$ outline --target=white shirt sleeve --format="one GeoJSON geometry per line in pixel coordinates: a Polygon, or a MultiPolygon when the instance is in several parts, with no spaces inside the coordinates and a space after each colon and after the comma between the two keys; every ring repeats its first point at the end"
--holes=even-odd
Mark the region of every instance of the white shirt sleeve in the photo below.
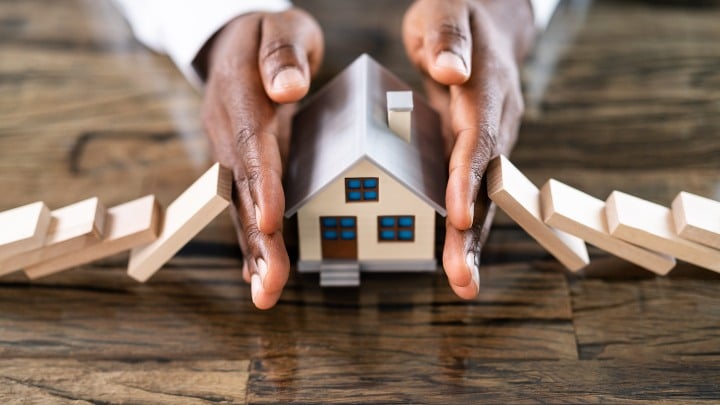
{"type": "Polygon", "coordinates": [[[282,11],[291,7],[290,0],[126,0],[114,0],[120,10],[128,21],[136,37],[144,44],[155,51],[167,54],[175,63],[190,82],[200,88],[202,82],[192,63],[198,53],[210,37],[232,19],[242,14],[253,11],[272,12],[282,11]]]}
{"type": "Polygon", "coordinates": [[[537,28],[542,30],[546,28],[551,18],[555,11],[560,0],[530,0],[533,9],[535,24],[537,28]]]}

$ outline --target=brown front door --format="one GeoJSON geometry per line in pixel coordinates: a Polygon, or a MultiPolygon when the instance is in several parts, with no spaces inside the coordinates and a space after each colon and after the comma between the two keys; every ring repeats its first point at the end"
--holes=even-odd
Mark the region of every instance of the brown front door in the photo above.
{"type": "Polygon", "coordinates": [[[325,216],[320,218],[321,244],[323,259],[348,260],[357,260],[357,217],[353,216],[325,216]]]}

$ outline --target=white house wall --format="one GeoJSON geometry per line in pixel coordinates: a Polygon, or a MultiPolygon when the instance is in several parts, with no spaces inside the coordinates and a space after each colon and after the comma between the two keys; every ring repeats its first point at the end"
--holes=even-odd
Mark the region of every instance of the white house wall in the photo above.
{"type": "Polygon", "coordinates": [[[298,211],[298,218],[300,245],[300,259],[306,261],[322,261],[321,242],[319,216],[357,216],[358,260],[425,260],[434,259],[435,225],[435,210],[428,205],[390,176],[367,160],[362,160],[321,191],[310,201],[298,211]],[[377,217],[380,215],[415,215],[415,242],[378,242],[377,217]],[[377,177],[379,181],[379,202],[359,202],[345,203],[345,177],[377,177]]]}

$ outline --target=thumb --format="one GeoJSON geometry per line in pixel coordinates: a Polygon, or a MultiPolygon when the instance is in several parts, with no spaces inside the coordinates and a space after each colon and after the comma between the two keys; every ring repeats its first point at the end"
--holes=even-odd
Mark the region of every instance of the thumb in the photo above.
{"type": "Polygon", "coordinates": [[[259,67],[264,88],[269,98],[278,103],[286,103],[297,102],[309,92],[311,75],[317,71],[320,65],[324,50],[323,34],[317,22],[307,13],[299,9],[292,9],[281,13],[267,14],[263,20],[261,32],[262,37],[258,55],[259,67]]]}

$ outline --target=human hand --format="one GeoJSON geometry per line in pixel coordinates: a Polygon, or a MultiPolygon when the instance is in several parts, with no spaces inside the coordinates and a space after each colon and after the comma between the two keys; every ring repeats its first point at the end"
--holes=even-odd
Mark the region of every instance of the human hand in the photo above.
{"type": "Polygon", "coordinates": [[[479,290],[479,258],[481,247],[487,232],[483,232],[483,222],[492,221],[491,215],[479,215],[484,197],[478,193],[484,173],[490,158],[499,153],[508,154],[514,145],[524,108],[518,68],[530,48],[534,31],[532,11],[528,0],[418,0],[408,9],[403,22],[403,36],[406,50],[411,60],[425,75],[425,84],[430,103],[440,112],[443,122],[445,141],[449,157],[449,176],[446,194],[447,219],[443,263],[451,287],[457,295],[465,299],[475,298],[479,290]]]}
{"type": "Polygon", "coordinates": [[[293,103],[305,96],[309,90],[311,77],[319,68],[323,54],[323,37],[320,27],[310,15],[298,9],[293,9],[280,13],[254,13],[241,16],[227,24],[216,36],[205,52],[205,63],[208,78],[203,101],[203,122],[217,159],[223,165],[232,169],[234,179],[233,210],[231,210],[244,260],[243,276],[251,285],[252,299],[257,308],[266,309],[275,305],[288,278],[289,261],[282,237],[282,227],[285,204],[282,183],[283,166],[289,146],[289,134],[293,103]]]}

